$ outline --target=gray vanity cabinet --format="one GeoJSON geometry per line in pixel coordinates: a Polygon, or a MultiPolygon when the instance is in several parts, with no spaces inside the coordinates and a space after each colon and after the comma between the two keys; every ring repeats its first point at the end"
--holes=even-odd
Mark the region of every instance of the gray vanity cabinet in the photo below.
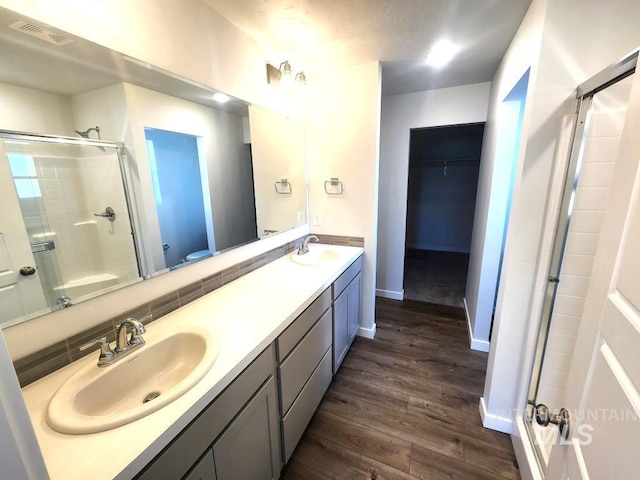
{"type": "Polygon", "coordinates": [[[211,449],[209,449],[188,474],[184,478],[183,480],[217,480],[214,463],[213,456],[211,449]]]}
{"type": "Polygon", "coordinates": [[[273,376],[260,390],[245,407],[213,445],[213,451],[217,480],[269,480],[279,478],[280,472],[280,439],[276,428],[272,427],[278,423],[276,388],[273,376]]]}
{"type": "Polygon", "coordinates": [[[359,329],[361,312],[361,281],[362,257],[360,257],[332,284],[332,295],[333,301],[332,305],[333,323],[333,374],[337,372],[349,348],[359,329]]]}
{"type": "Polygon", "coordinates": [[[278,375],[279,381],[283,461],[288,461],[329,385],[332,377],[331,364],[332,329],[331,300],[331,289],[327,288],[280,336],[276,342],[278,349],[278,375]]]}
{"type": "Polygon", "coordinates": [[[207,407],[155,458],[137,478],[141,480],[198,480],[202,478],[220,480],[279,479],[282,462],[278,408],[278,393],[274,374],[275,350],[273,346],[269,346],[207,407]]]}

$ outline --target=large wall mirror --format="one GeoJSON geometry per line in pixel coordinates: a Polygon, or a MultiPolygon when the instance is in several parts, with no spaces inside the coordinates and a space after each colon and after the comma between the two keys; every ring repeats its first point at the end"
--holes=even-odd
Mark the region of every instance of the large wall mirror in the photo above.
{"type": "Polygon", "coordinates": [[[38,24],[5,9],[0,9],[0,199],[3,208],[0,223],[0,326],[5,327],[116,289],[306,223],[307,204],[303,122],[222,94],[93,43],[38,24]]]}

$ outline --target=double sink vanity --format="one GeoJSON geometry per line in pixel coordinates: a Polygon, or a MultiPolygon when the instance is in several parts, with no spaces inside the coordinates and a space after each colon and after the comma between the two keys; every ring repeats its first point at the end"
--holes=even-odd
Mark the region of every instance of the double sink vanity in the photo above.
{"type": "MultiPolygon", "coordinates": [[[[143,338],[146,344],[108,367],[98,367],[98,351],[24,388],[23,394],[51,479],[102,478],[177,479],[276,479],[291,455],[357,333],[360,319],[362,248],[314,244],[304,256],[295,252],[272,262],[147,325],[143,338]]],[[[139,341],[132,332],[130,340],[139,341]]]]}

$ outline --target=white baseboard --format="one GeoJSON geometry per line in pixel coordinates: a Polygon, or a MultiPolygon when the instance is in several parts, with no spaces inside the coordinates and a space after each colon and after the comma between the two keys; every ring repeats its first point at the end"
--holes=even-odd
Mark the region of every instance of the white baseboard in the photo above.
{"type": "Polygon", "coordinates": [[[537,461],[533,446],[531,443],[522,418],[517,418],[515,424],[515,430],[511,437],[512,442],[522,480],[543,480],[544,476],[537,461]]]}
{"type": "Polygon", "coordinates": [[[491,414],[487,411],[486,404],[483,396],[480,399],[479,407],[483,425],[484,427],[504,433],[511,434],[513,430],[513,422],[511,418],[501,417],[497,415],[491,414]]]}
{"type": "Polygon", "coordinates": [[[479,340],[474,338],[469,314],[467,305],[466,298],[463,298],[464,310],[465,315],[467,323],[469,337],[470,343],[470,348],[473,350],[485,352],[489,352],[490,342],[485,340],[479,340]]]}
{"type": "Polygon", "coordinates": [[[357,335],[366,338],[370,339],[374,339],[375,337],[376,330],[376,326],[375,322],[371,328],[369,328],[359,327],[359,329],[357,335]]]}
{"type": "Polygon", "coordinates": [[[393,291],[380,289],[376,289],[376,296],[390,299],[399,300],[403,300],[404,296],[404,291],[393,291]]]}

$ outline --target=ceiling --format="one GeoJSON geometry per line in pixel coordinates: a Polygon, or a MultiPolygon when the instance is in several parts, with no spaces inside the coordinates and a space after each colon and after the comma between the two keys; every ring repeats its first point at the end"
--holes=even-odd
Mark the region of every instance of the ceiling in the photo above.
{"type": "Polygon", "coordinates": [[[351,64],[357,64],[380,60],[383,70],[383,95],[395,94],[490,81],[526,12],[531,0],[203,0],[246,33],[257,40],[268,62],[275,63],[288,59],[296,71],[351,64]],[[437,69],[426,66],[424,60],[430,47],[443,37],[460,47],[460,52],[445,68],[437,69]]]}

